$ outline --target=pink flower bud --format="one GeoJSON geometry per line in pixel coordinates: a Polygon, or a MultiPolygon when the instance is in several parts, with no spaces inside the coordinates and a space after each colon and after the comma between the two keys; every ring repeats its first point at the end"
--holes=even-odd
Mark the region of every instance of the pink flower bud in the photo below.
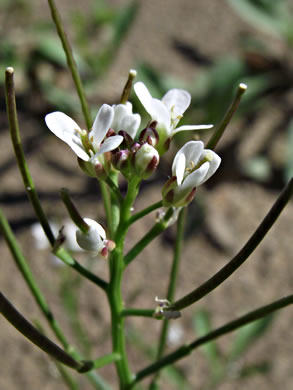
{"type": "Polygon", "coordinates": [[[142,142],[146,142],[152,146],[156,147],[159,141],[159,135],[155,127],[157,123],[156,122],[152,122],[150,126],[144,129],[140,134],[139,141],[142,142]]]}

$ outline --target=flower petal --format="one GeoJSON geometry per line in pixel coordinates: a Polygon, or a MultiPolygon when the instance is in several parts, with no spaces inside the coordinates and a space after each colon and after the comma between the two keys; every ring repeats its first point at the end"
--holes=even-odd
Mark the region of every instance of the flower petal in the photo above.
{"type": "Polygon", "coordinates": [[[150,105],[151,112],[149,112],[153,120],[157,121],[159,126],[163,124],[166,129],[170,129],[171,120],[170,113],[166,106],[158,99],[152,98],[150,105]]]}
{"type": "Polygon", "coordinates": [[[181,154],[184,154],[186,161],[186,166],[196,165],[200,158],[203,150],[204,148],[204,143],[201,141],[188,141],[177,153],[173,161],[172,170],[172,174],[177,176],[176,174],[176,170],[177,162],[180,157],[181,154]]]}
{"type": "Polygon", "coordinates": [[[218,169],[221,162],[221,158],[213,151],[211,150],[205,149],[202,155],[202,157],[206,156],[208,154],[212,156],[211,162],[210,160],[209,163],[209,169],[204,179],[201,184],[207,181],[216,171],[218,169]]]}
{"type": "Polygon", "coordinates": [[[76,130],[81,130],[77,123],[71,118],[65,114],[57,111],[46,115],[45,120],[46,124],[51,131],[52,132],[59,138],[65,142],[67,143],[68,139],[70,139],[75,133],[76,135],[76,130]]]}
{"type": "Polygon", "coordinates": [[[183,131],[196,130],[200,130],[209,129],[213,127],[213,125],[184,125],[177,128],[172,131],[172,136],[179,132],[183,131]]]}
{"type": "Polygon", "coordinates": [[[92,130],[89,135],[90,139],[93,138],[93,143],[94,147],[98,149],[101,143],[104,139],[112,123],[114,115],[114,109],[110,106],[106,104],[103,104],[99,110],[94,122],[92,130]]]}
{"type": "Polygon", "coordinates": [[[151,111],[150,102],[151,104],[152,97],[147,88],[142,82],[138,82],[134,84],[134,89],[137,96],[144,107],[148,113],[152,116],[151,111]]]}
{"type": "Polygon", "coordinates": [[[90,227],[94,227],[95,229],[98,233],[103,239],[106,239],[106,233],[103,227],[97,222],[96,221],[89,218],[84,218],[84,220],[90,227]]]}
{"type": "Polygon", "coordinates": [[[87,218],[84,218],[84,221],[88,224],[90,228],[88,232],[86,233],[81,232],[83,231],[77,230],[76,233],[76,240],[79,246],[85,250],[93,252],[101,253],[105,246],[105,242],[103,241],[107,238],[106,237],[105,231],[102,226],[95,221],[91,219],[87,218]]]}
{"type": "Polygon", "coordinates": [[[45,120],[48,127],[56,136],[69,145],[74,152],[79,157],[83,160],[88,161],[89,157],[85,151],[81,142],[80,135],[79,137],[78,131],[82,131],[81,130],[77,123],[71,118],[65,114],[61,112],[54,112],[45,116],[45,120]]]}
{"type": "Polygon", "coordinates": [[[141,118],[139,114],[133,114],[123,118],[121,125],[122,129],[126,131],[131,137],[133,139],[135,139],[139,125],[140,127],[141,118]]]}
{"type": "Polygon", "coordinates": [[[119,135],[115,135],[117,136],[112,136],[110,137],[105,139],[98,152],[97,155],[100,155],[106,152],[111,151],[117,148],[123,141],[123,137],[119,135]]]}
{"type": "Polygon", "coordinates": [[[191,97],[189,93],[185,90],[179,89],[171,89],[166,93],[162,99],[162,102],[167,106],[168,110],[172,112],[175,116],[181,116],[186,110],[189,106],[190,105],[191,97]]]}
{"type": "Polygon", "coordinates": [[[76,136],[73,136],[72,140],[65,141],[71,148],[78,157],[85,161],[89,161],[89,156],[85,151],[82,145],[80,138],[76,136]]]}
{"type": "Polygon", "coordinates": [[[134,139],[135,137],[140,124],[141,119],[139,114],[133,114],[132,111],[132,106],[130,102],[125,103],[127,104],[121,104],[114,106],[114,117],[111,126],[115,131],[117,134],[120,130],[124,130],[134,139]]]}
{"type": "Polygon", "coordinates": [[[183,192],[188,190],[188,191],[202,184],[204,181],[208,171],[210,163],[209,162],[205,162],[201,167],[197,169],[185,178],[185,179],[181,187],[181,191],[183,192]]]}
{"type": "Polygon", "coordinates": [[[184,153],[181,153],[178,157],[177,161],[176,162],[175,171],[173,174],[176,176],[177,180],[177,184],[180,186],[183,180],[184,175],[185,171],[186,163],[186,159],[184,153]]]}

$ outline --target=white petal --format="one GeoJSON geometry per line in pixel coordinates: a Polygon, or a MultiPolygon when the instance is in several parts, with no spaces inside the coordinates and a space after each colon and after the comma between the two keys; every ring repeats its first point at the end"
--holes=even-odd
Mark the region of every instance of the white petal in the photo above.
{"type": "Polygon", "coordinates": [[[172,131],[172,136],[179,132],[183,131],[196,130],[200,130],[209,129],[213,127],[213,125],[184,125],[179,127],[178,127],[172,131]]]}
{"type": "Polygon", "coordinates": [[[213,151],[211,150],[205,149],[202,155],[203,157],[207,154],[209,154],[212,156],[212,160],[209,163],[209,169],[202,183],[206,182],[216,171],[218,168],[221,162],[221,158],[213,151]]]}
{"type": "Polygon", "coordinates": [[[190,94],[186,91],[181,89],[171,89],[166,93],[162,99],[163,103],[168,107],[168,110],[173,112],[175,116],[182,115],[190,105],[191,98],[190,94]]]}
{"type": "Polygon", "coordinates": [[[137,131],[140,125],[141,119],[141,118],[139,114],[133,114],[130,116],[124,117],[121,123],[122,129],[126,131],[132,138],[133,139],[135,139],[137,131]]]}
{"type": "Polygon", "coordinates": [[[150,102],[151,104],[152,97],[147,88],[142,82],[138,82],[134,84],[134,89],[137,96],[144,107],[148,113],[152,116],[151,111],[150,102]]]}
{"type": "Polygon", "coordinates": [[[77,123],[71,118],[65,114],[61,112],[54,112],[48,115],[44,118],[49,129],[58,137],[70,146],[77,156],[86,161],[89,159],[89,158],[82,145],[78,131],[81,130],[77,123]]]}
{"type": "Polygon", "coordinates": [[[150,101],[151,112],[149,112],[152,117],[153,120],[155,120],[160,124],[164,124],[166,128],[167,127],[170,127],[171,119],[170,114],[166,106],[158,99],[153,98],[151,102],[150,101]]]}
{"type": "Polygon", "coordinates": [[[139,127],[141,119],[139,114],[132,114],[132,107],[131,103],[127,102],[127,104],[121,104],[114,106],[114,117],[111,126],[115,131],[117,134],[120,130],[124,130],[134,139],[136,135],[136,133],[139,127]]]}
{"type": "Polygon", "coordinates": [[[103,227],[97,222],[96,221],[89,218],[84,218],[84,220],[89,226],[94,228],[103,239],[106,239],[106,233],[103,227]]]}
{"type": "Polygon", "coordinates": [[[181,187],[183,191],[188,190],[186,189],[190,190],[202,184],[204,180],[209,169],[209,162],[205,162],[201,167],[196,170],[186,177],[181,187]]]}
{"type": "Polygon", "coordinates": [[[117,136],[112,136],[108,138],[107,137],[101,146],[97,154],[98,155],[102,154],[106,152],[111,151],[117,148],[123,141],[123,137],[119,135],[115,135],[117,136]]]}
{"type": "Polygon", "coordinates": [[[94,122],[92,130],[89,135],[91,139],[92,136],[93,138],[93,144],[95,148],[98,148],[105,137],[112,123],[114,115],[114,109],[110,106],[106,104],[103,104],[101,108],[99,110],[94,122]]]}
{"type": "Polygon", "coordinates": [[[129,110],[126,105],[122,104],[117,104],[119,105],[114,106],[114,115],[113,120],[111,126],[115,131],[117,134],[120,130],[124,130],[126,129],[122,128],[121,124],[124,118],[131,114],[131,111],[129,114],[129,110]]]}
{"type": "Polygon", "coordinates": [[[87,218],[84,218],[84,221],[88,224],[90,228],[88,232],[86,233],[81,232],[83,231],[77,230],[76,233],[76,240],[79,246],[85,250],[99,253],[105,246],[104,239],[105,241],[106,237],[105,231],[102,226],[95,221],[91,219],[87,218]]]}
{"type": "Polygon", "coordinates": [[[75,133],[76,135],[76,130],[80,130],[80,128],[76,122],[71,118],[65,114],[61,112],[54,112],[49,114],[45,116],[45,121],[49,129],[58,137],[62,140],[67,143],[68,139],[72,137],[75,133]]]}
{"type": "Polygon", "coordinates": [[[186,166],[196,165],[200,158],[203,150],[204,148],[204,143],[201,141],[189,141],[179,150],[175,156],[172,167],[172,172],[175,176],[177,161],[180,157],[181,154],[184,154],[186,161],[186,166]]]}
{"type": "Polygon", "coordinates": [[[89,161],[89,157],[87,153],[85,151],[83,147],[79,138],[77,137],[73,137],[73,140],[68,141],[66,142],[71,148],[78,157],[85,161],[89,161]]]}
{"type": "Polygon", "coordinates": [[[175,171],[173,174],[174,175],[177,177],[177,184],[180,186],[183,180],[186,164],[186,159],[184,154],[182,153],[180,153],[176,162],[175,171]]]}

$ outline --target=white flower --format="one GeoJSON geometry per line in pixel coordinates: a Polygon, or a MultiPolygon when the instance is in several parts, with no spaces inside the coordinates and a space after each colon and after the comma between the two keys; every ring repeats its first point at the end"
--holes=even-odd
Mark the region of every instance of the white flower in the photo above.
{"type": "Polygon", "coordinates": [[[158,131],[160,139],[160,147],[168,138],[172,138],[177,133],[181,131],[208,129],[214,126],[210,125],[186,125],[177,127],[177,125],[186,110],[190,106],[191,96],[187,91],[180,89],[172,89],[167,92],[161,100],[152,97],[147,88],[142,82],[138,82],[134,85],[134,89],[139,99],[146,110],[152,118],[152,120],[157,122],[156,130],[158,131]]]}
{"type": "Polygon", "coordinates": [[[79,246],[83,249],[87,251],[94,252],[101,255],[101,256],[106,258],[109,250],[114,250],[115,246],[114,242],[106,239],[106,234],[104,228],[100,224],[93,220],[88,218],[84,218],[85,223],[90,227],[87,233],[85,233],[80,230],[76,230],[76,240],[79,246]]]}
{"type": "Polygon", "coordinates": [[[114,116],[114,110],[111,106],[104,104],[99,110],[94,122],[92,129],[89,134],[84,130],[81,129],[75,121],[65,114],[61,112],[54,112],[46,115],[45,120],[48,127],[54,134],[70,146],[71,148],[81,160],[94,162],[100,156],[107,152],[114,150],[120,145],[123,140],[123,137],[119,135],[112,136],[105,139],[107,133],[112,123],[114,116]]]}
{"type": "Polygon", "coordinates": [[[221,159],[213,150],[204,149],[204,143],[201,141],[190,141],[183,146],[177,153],[174,159],[172,167],[172,176],[165,184],[162,191],[165,206],[172,206],[179,207],[187,205],[193,198],[196,187],[197,187],[207,181],[216,171],[220,165],[221,159]]]}
{"type": "Polygon", "coordinates": [[[117,133],[123,129],[132,139],[135,139],[139,125],[140,127],[141,118],[139,114],[132,114],[132,105],[130,102],[126,102],[126,104],[119,104],[113,106],[114,112],[114,117],[111,126],[112,129],[117,133]]]}

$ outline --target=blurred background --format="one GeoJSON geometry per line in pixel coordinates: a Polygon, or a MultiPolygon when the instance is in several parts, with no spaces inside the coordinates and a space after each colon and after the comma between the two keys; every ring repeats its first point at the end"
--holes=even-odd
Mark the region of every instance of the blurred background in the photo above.
{"type": "MultiPolygon", "coordinates": [[[[249,86],[237,113],[216,150],[222,158],[222,165],[217,173],[198,193],[189,208],[176,298],[180,297],[205,281],[235,255],[256,228],[293,172],[293,0],[150,0],[146,1],[88,0],[82,2],[59,0],[58,6],[72,45],[94,118],[101,103],[114,104],[118,102],[130,68],[138,70],[137,80],[145,82],[153,95],[159,98],[171,87],[186,88],[192,94],[192,103],[183,120],[188,124],[219,123],[230,103],[240,82],[245,82],[249,86]]],[[[47,214],[57,230],[69,221],[59,196],[60,187],[67,187],[83,216],[94,218],[103,224],[104,218],[98,183],[81,172],[72,151],[45,127],[44,116],[49,112],[60,110],[71,116],[80,124],[84,124],[78,99],[46,1],[26,0],[0,0],[0,184],[0,204],[9,220],[46,298],[73,345],[77,345],[86,357],[95,358],[110,350],[109,313],[103,292],[79,278],[77,274],[56,262],[39,235],[34,214],[24,191],[11,146],[5,109],[4,76],[6,66],[15,67],[15,83],[21,134],[29,166],[47,214]]],[[[293,314],[290,307],[265,320],[219,340],[178,363],[175,368],[163,370],[160,389],[277,389],[289,390],[293,379],[291,329],[293,314]]],[[[183,318],[172,323],[169,334],[168,351],[257,307],[291,293],[293,285],[292,247],[293,204],[289,204],[264,241],[242,268],[211,294],[183,312],[183,318]]],[[[36,389],[49,390],[66,388],[53,362],[22,337],[5,320],[1,319],[0,345],[1,357],[0,389],[36,389]]],[[[166,296],[175,230],[171,228],[147,248],[126,272],[124,290],[126,307],[155,308],[154,296],[166,296]]],[[[49,337],[53,337],[43,320],[2,239],[0,239],[1,266],[0,282],[2,291],[28,319],[40,320],[49,337]]],[[[142,369],[154,356],[161,323],[150,319],[127,318],[127,334],[131,364],[134,370],[142,369]]],[[[190,138],[199,135],[191,133],[177,136],[170,150],[163,158],[155,175],[145,182],[135,206],[137,211],[159,200],[161,188],[171,171],[171,163],[177,149],[190,138]]],[[[130,248],[154,224],[154,212],[130,230],[126,247],[130,248]]],[[[105,261],[86,258],[83,253],[73,253],[80,262],[107,279],[107,265],[105,261]]],[[[116,388],[114,367],[106,367],[100,372],[116,388]]],[[[148,117],[133,94],[132,102],[146,124],[148,117]]],[[[75,375],[83,390],[92,388],[81,376],[75,375]]],[[[206,131],[199,136],[206,141],[210,134],[206,131]]],[[[77,251],[72,242],[70,249],[77,251]]]]}

